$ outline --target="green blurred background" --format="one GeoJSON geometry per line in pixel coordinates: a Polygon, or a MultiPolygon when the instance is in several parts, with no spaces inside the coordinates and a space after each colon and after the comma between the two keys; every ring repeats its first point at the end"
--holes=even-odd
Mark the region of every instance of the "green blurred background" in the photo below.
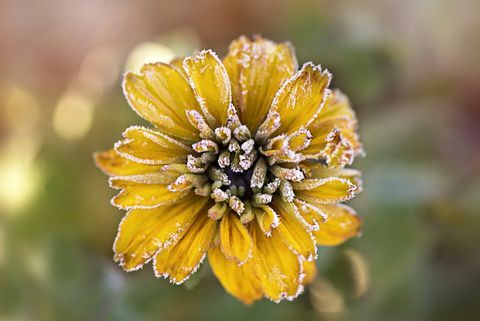
{"type": "Polygon", "coordinates": [[[336,1],[294,0],[101,1],[8,0],[0,3],[0,320],[353,320],[358,321],[395,320],[480,321],[480,55],[480,2],[473,0],[336,1]],[[329,69],[334,75],[333,85],[342,89],[351,99],[360,121],[360,133],[368,155],[353,164],[364,173],[365,190],[351,203],[365,219],[363,236],[336,248],[320,248],[318,263],[319,276],[297,301],[276,304],[263,300],[248,308],[226,294],[205,265],[186,286],[175,286],[154,277],[150,265],[137,273],[125,273],[113,262],[111,249],[118,222],[124,213],[108,204],[114,192],[107,187],[107,179],[92,163],[92,152],[110,147],[128,125],[144,123],[127,105],[120,88],[121,74],[127,69],[136,69],[143,61],[166,60],[199,48],[213,48],[223,56],[230,40],[241,34],[251,35],[257,33],[278,41],[290,40],[296,48],[300,63],[311,60],[329,69]]]}

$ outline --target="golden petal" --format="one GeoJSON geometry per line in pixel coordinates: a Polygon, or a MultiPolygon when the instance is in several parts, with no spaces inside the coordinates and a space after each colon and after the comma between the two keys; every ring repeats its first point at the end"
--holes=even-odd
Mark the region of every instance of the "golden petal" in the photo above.
{"type": "Polygon", "coordinates": [[[357,120],[354,112],[351,107],[347,97],[338,90],[334,90],[329,95],[326,100],[323,108],[316,119],[310,124],[309,129],[312,134],[313,138],[309,146],[301,152],[308,158],[316,158],[320,157],[324,158],[329,166],[341,166],[352,163],[354,157],[363,154],[363,148],[357,133],[357,120]]]}
{"type": "Polygon", "coordinates": [[[214,237],[217,225],[217,222],[212,220],[204,213],[200,213],[196,218],[182,238],[175,244],[159,251],[155,256],[153,265],[156,277],[168,278],[173,283],[180,284],[189,278],[189,276],[195,272],[203,261],[214,237]]]}
{"type": "Polygon", "coordinates": [[[231,87],[227,72],[223,64],[212,50],[205,50],[193,57],[186,57],[183,64],[190,81],[191,86],[194,90],[198,102],[208,123],[215,128],[226,124],[227,120],[227,110],[231,102],[231,87]]]}
{"type": "Polygon", "coordinates": [[[314,279],[316,275],[317,271],[316,265],[316,261],[312,261],[303,261],[302,264],[302,269],[304,276],[302,280],[302,284],[305,285],[311,283],[314,279]]]}
{"type": "Polygon", "coordinates": [[[329,92],[328,87],[331,80],[331,74],[326,70],[322,71],[319,66],[315,66],[311,63],[306,63],[292,78],[285,82],[276,95],[273,101],[269,114],[273,115],[277,111],[281,118],[278,133],[292,134],[299,130],[306,128],[314,121],[320,111],[329,92]]]}
{"type": "Polygon", "coordinates": [[[321,179],[331,177],[337,177],[349,180],[353,185],[357,186],[357,193],[362,191],[363,182],[361,176],[362,176],[362,172],[358,170],[349,168],[334,168],[326,167],[320,164],[305,162],[301,164],[301,166],[307,178],[321,179]]]}
{"type": "Polygon", "coordinates": [[[125,270],[130,271],[139,269],[154,256],[158,249],[166,247],[176,243],[185,232],[194,220],[197,215],[202,215],[206,213],[206,204],[210,201],[206,198],[193,196],[178,204],[152,209],[140,209],[132,210],[126,214],[119,225],[118,232],[114,245],[115,259],[125,270]]]}
{"type": "Polygon", "coordinates": [[[111,204],[121,209],[145,209],[174,204],[182,201],[185,197],[189,195],[191,191],[186,191],[172,192],[167,185],[159,183],[152,179],[136,177],[137,181],[131,177],[112,177],[110,181],[110,187],[121,190],[118,195],[112,198],[111,204]]]}
{"type": "Polygon", "coordinates": [[[315,241],[311,232],[304,223],[295,206],[295,205],[284,202],[279,198],[275,198],[272,207],[278,214],[280,218],[280,223],[276,229],[276,230],[289,249],[298,255],[304,260],[309,261],[315,260],[317,256],[315,241]],[[294,211],[288,211],[287,208],[294,208],[294,211]]]}
{"type": "Polygon", "coordinates": [[[236,262],[240,265],[244,264],[252,255],[253,241],[247,229],[240,221],[239,217],[234,212],[230,212],[222,217],[220,224],[219,237],[220,235],[220,248],[225,257],[236,262]]]}
{"type": "Polygon", "coordinates": [[[359,235],[362,223],[362,220],[351,207],[341,204],[330,205],[317,205],[326,215],[326,221],[320,225],[319,230],[313,232],[318,245],[329,246],[338,245],[352,237],[359,235]]]}
{"type": "Polygon", "coordinates": [[[291,251],[288,248],[283,241],[279,233],[274,229],[270,237],[266,236],[257,224],[250,224],[250,230],[254,240],[254,249],[252,261],[254,265],[254,270],[261,284],[264,293],[266,297],[273,301],[278,302],[284,299],[292,300],[302,292],[303,288],[301,281],[301,259],[291,251]]]}
{"type": "Polygon", "coordinates": [[[227,292],[246,304],[250,304],[264,296],[260,282],[256,276],[254,271],[254,267],[252,263],[248,262],[240,266],[234,261],[226,259],[219,246],[211,248],[208,252],[208,259],[213,272],[227,292]]]}
{"type": "Polygon", "coordinates": [[[110,176],[124,176],[142,174],[158,172],[162,166],[156,165],[142,164],[128,159],[119,155],[112,147],[112,149],[105,151],[94,153],[94,157],[95,163],[103,172],[110,176]]]}
{"type": "Polygon", "coordinates": [[[242,36],[232,42],[229,48],[229,51],[224,61],[232,86],[234,104],[238,108],[241,120],[249,129],[254,134],[267,114],[275,94],[283,83],[293,75],[298,67],[297,62],[293,48],[289,43],[280,43],[278,44],[260,37],[251,40],[246,37],[242,36]]]}
{"type": "Polygon", "coordinates": [[[255,214],[255,216],[260,228],[266,236],[270,236],[272,232],[272,229],[276,228],[279,224],[279,218],[277,214],[270,206],[266,205],[262,205],[251,208],[255,214]]]}
{"type": "Polygon", "coordinates": [[[292,184],[296,197],[302,200],[315,204],[328,204],[346,201],[354,197],[358,192],[358,188],[347,179],[335,177],[328,177],[330,178],[318,179],[306,179],[300,182],[292,182],[292,184]]]}
{"type": "Polygon", "coordinates": [[[164,132],[177,138],[189,141],[197,140],[199,136],[197,131],[192,127],[187,118],[185,111],[191,109],[200,110],[193,91],[187,80],[178,69],[167,64],[161,63],[147,64],[142,67],[140,74],[136,74],[131,72],[126,73],[123,83],[124,93],[131,107],[142,117],[159,128],[164,132]]]}
{"type": "Polygon", "coordinates": [[[135,162],[153,165],[169,164],[182,162],[186,162],[187,157],[193,150],[188,146],[179,141],[159,132],[138,126],[131,126],[123,134],[125,140],[120,141],[115,144],[115,149],[118,154],[135,162]]]}

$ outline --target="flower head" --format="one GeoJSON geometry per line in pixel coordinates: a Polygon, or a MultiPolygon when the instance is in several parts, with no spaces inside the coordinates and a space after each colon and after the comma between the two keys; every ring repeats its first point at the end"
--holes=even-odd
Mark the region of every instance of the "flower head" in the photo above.
{"type": "Polygon", "coordinates": [[[363,151],[356,132],[357,122],[348,100],[340,91],[329,89],[332,74],[318,66],[307,62],[299,70],[293,49],[289,43],[275,43],[259,37],[252,39],[241,37],[231,43],[228,54],[222,61],[210,49],[170,64],[158,63],[145,65],[138,74],[129,72],[124,76],[123,89],[128,102],[138,114],[152,124],[152,128],[130,127],[113,149],[95,154],[97,165],[110,176],[110,186],[121,191],[112,200],[112,204],[128,211],[120,224],[114,245],[115,259],[127,271],[137,270],[153,259],[154,274],[179,284],[187,280],[207,256],[214,274],[229,293],[246,303],[265,297],[277,302],[283,299],[294,299],[315,275],[316,245],[336,245],[359,233],[361,221],[353,209],[341,203],[353,198],[361,189],[360,172],[343,168],[363,151]]]}

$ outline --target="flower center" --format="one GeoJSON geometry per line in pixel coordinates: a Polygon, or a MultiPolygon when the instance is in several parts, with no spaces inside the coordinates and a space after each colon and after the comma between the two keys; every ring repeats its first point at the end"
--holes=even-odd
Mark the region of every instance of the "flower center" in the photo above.
{"type": "Polygon", "coordinates": [[[213,131],[197,111],[191,111],[188,115],[192,125],[199,129],[202,139],[192,145],[193,153],[187,156],[187,168],[191,172],[171,185],[171,190],[184,190],[193,186],[196,194],[211,198],[215,203],[208,211],[209,218],[216,220],[232,211],[237,213],[244,224],[254,219],[252,207],[261,207],[272,202],[273,195],[278,189],[281,198],[292,202],[294,196],[291,181],[301,181],[304,177],[302,170],[294,163],[283,165],[274,164],[276,159],[270,159],[269,154],[262,154],[262,150],[267,147],[265,138],[275,131],[274,123],[266,122],[268,126],[261,127],[254,137],[245,125],[242,125],[233,108],[230,112],[226,126],[217,127],[213,131]]]}
{"type": "Polygon", "coordinates": [[[253,195],[253,191],[251,187],[251,181],[253,173],[253,166],[242,172],[234,172],[230,166],[225,168],[225,172],[227,176],[230,181],[230,188],[238,191],[238,195],[243,199],[250,199],[253,195]]]}

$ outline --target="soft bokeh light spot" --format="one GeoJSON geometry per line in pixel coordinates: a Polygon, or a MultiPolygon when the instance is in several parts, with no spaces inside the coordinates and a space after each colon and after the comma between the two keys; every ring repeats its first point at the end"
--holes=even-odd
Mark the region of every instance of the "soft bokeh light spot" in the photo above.
{"type": "Polygon", "coordinates": [[[143,65],[147,63],[151,63],[162,62],[167,63],[171,61],[176,56],[173,50],[166,46],[160,43],[152,42],[144,42],[135,47],[130,54],[127,60],[126,67],[127,70],[137,71],[138,72],[143,65]]]}
{"type": "Polygon", "coordinates": [[[15,130],[23,132],[33,129],[40,119],[40,107],[38,102],[34,96],[26,90],[20,87],[12,86],[8,91],[5,105],[6,113],[9,123],[15,130]]]}
{"type": "Polygon", "coordinates": [[[15,215],[26,205],[30,202],[38,189],[40,174],[34,163],[34,158],[37,148],[37,143],[32,139],[27,139],[19,137],[13,137],[2,149],[2,156],[0,159],[0,208],[8,215],[15,215]]]}
{"type": "Polygon", "coordinates": [[[59,100],[56,106],[53,117],[53,126],[57,134],[61,137],[68,140],[74,140],[79,139],[85,136],[91,128],[94,111],[94,105],[92,101],[85,96],[72,92],[66,92],[59,100]]]}
{"type": "Polygon", "coordinates": [[[94,47],[88,51],[84,58],[81,66],[74,80],[74,85],[92,100],[97,101],[107,89],[109,89],[114,84],[118,77],[119,71],[119,57],[117,52],[112,48],[104,45],[94,47]]]}

